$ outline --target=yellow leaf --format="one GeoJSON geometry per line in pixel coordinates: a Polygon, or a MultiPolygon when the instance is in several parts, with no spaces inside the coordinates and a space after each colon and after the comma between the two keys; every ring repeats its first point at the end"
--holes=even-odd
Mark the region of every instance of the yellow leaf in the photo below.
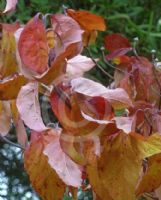
{"type": "Polygon", "coordinates": [[[2,24],[2,39],[0,42],[0,79],[4,79],[3,78],[11,75],[16,72],[18,68],[17,69],[16,52],[16,44],[14,36],[14,33],[19,26],[20,25],[16,23],[16,24],[11,25],[7,24],[2,24]]]}
{"type": "Polygon", "coordinates": [[[10,129],[11,120],[11,116],[10,103],[7,101],[0,101],[0,135],[4,136],[7,135],[10,129]]]}
{"type": "Polygon", "coordinates": [[[143,168],[142,175],[141,173],[140,179],[137,186],[136,191],[136,193],[138,196],[145,192],[150,192],[158,188],[161,184],[161,153],[154,155],[148,158],[147,157],[147,162],[145,167],[146,169],[143,168]]]}
{"type": "Polygon", "coordinates": [[[136,200],[135,189],[141,168],[142,168],[142,159],[153,154],[161,152],[161,136],[157,134],[152,136],[147,139],[144,138],[135,133],[131,133],[128,135],[122,132],[117,135],[118,136],[113,137],[105,142],[101,156],[97,160],[97,158],[93,159],[93,162],[87,167],[87,171],[89,176],[90,183],[93,187],[96,193],[101,199],[116,200],[136,200]]]}
{"type": "Polygon", "coordinates": [[[27,79],[22,75],[14,75],[13,77],[5,79],[2,81],[0,81],[0,100],[9,100],[14,99],[16,98],[21,87],[22,86],[26,84],[27,83],[27,79]]]}

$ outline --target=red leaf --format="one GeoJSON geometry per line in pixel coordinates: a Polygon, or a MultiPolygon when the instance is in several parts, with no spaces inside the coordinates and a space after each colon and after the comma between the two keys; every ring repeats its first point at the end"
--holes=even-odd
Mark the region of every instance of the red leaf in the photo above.
{"type": "MultiPolygon", "coordinates": [[[[121,48],[113,51],[111,51],[113,52],[106,56],[107,61],[108,60],[113,60],[114,58],[121,57],[127,53],[127,52],[131,51],[132,48],[121,48]]],[[[128,61],[131,59],[126,60],[128,61]]]]}
{"type": "Polygon", "coordinates": [[[118,33],[113,33],[115,34],[107,35],[105,38],[105,46],[108,51],[113,52],[116,50],[120,49],[124,49],[132,47],[131,46],[127,38],[123,37],[122,35],[118,33]]]}
{"type": "Polygon", "coordinates": [[[29,21],[23,30],[20,36],[20,38],[18,44],[19,53],[23,63],[27,68],[36,73],[41,74],[47,70],[48,66],[48,49],[46,33],[44,25],[41,19],[39,19],[39,14],[29,21]]]}

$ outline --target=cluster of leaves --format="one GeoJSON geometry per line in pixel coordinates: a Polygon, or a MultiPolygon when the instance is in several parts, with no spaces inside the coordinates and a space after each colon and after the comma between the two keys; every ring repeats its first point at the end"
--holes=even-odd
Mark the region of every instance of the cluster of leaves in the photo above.
{"type": "MultiPolygon", "coordinates": [[[[0,134],[3,139],[8,142],[7,137],[12,122],[16,128],[17,140],[24,150],[24,166],[30,178],[31,183],[35,190],[44,200],[61,199],[66,191],[73,199],[77,199],[77,189],[84,191],[93,191],[93,199],[123,200],[121,199],[135,200],[141,195],[147,199],[160,199],[161,171],[160,165],[161,161],[161,102],[160,63],[153,58],[151,63],[147,58],[138,55],[134,46],[124,37],[118,33],[107,35],[104,39],[105,50],[102,50],[102,62],[115,69],[114,76],[103,70],[110,80],[110,84],[106,87],[95,81],[83,77],[84,73],[96,66],[100,68],[98,60],[81,55],[84,48],[89,50],[89,45],[95,42],[97,35],[97,31],[105,31],[106,27],[104,19],[87,11],[77,11],[70,9],[65,9],[63,14],[51,14],[43,15],[39,13],[26,24],[17,23],[11,24],[0,23],[0,42],[0,134]],[[61,126],[54,124],[44,124],[39,103],[39,94],[46,96],[49,100],[51,107],[61,126]],[[30,137],[29,141],[26,131],[26,126],[30,131],[30,137]],[[88,179],[89,183],[85,184],[88,179]]],[[[11,12],[15,9],[18,0],[8,0],[3,14],[11,12]]]]}

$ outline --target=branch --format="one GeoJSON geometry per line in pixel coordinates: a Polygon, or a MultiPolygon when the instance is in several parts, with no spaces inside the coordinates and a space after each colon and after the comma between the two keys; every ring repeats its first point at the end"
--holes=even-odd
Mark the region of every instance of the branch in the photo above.
{"type": "Polygon", "coordinates": [[[19,148],[24,151],[26,149],[20,145],[9,140],[7,137],[3,136],[0,135],[0,140],[6,143],[16,147],[19,148]]]}
{"type": "Polygon", "coordinates": [[[101,50],[102,54],[103,61],[110,67],[123,73],[126,74],[133,76],[134,75],[128,72],[126,72],[116,67],[109,62],[108,62],[106,58],[103,50],[101,50]]]}
{"type": "Polygon", "coordinates": [[[160,97],[159,104],[159,110],[161,107],[161,85],[156,72],[154,66],[153,69],[153,73],[157,84],[159,88],[160,97]]]}
{"type": "Polygon", "coordinates": [[[71,105],[69,96],[64,92],[61,88],[54,85],[54,88],[53,89],[62,100],[63,101],[64,101],[66,105],[67,105],[69,109],[71,109],[71,105]]]}
{"type": "Polygon", "coordinates": [[[89,56],[95,64],[96,66],[97,67],[107,76],[111,79],[114,80],[114,77],[103,69],[95,60],[92,55],[90,51],[86,46],[85,49],[86,49],[89,56]]]}
{"type": "Polygon", "coordinates": [[[149,199],[149,197],[154,200],[160,200],[158,198],[153,196],[153,195],[149,193],[146,193],[142,196],[148,197],[149,199]]]}

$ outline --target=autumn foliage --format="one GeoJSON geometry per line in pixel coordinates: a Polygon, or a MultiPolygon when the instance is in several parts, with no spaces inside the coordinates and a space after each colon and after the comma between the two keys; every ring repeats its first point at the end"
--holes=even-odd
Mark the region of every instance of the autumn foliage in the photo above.
{"type": "MultiPolygon", "coordinates": [[[[52,14],[44,15],[39,13],[26,24],[15,23],[11,24],[0,23],[0,135],[5,138],[9,132],[11,123],[16,127],[18,142],[24,150],[24,167],[29,176],[32,185],[36,192],[45,200],[57,200],[62,199],[67,187],[75,200],[77,188],[85,189],[84,180],[88,179],[90,188],[93,192],[93,199],[108,200],[135,200],[144,197],[148,199],[161,199],[161,76],[158,64],[153,55],[151,60],[137,54],[135,47],[129,40],[119,33],[110,34],[105,36],[102,52],[102,57],[94,58],[83,55],[83,49],[89,49],[89,45],[96,42],[97,32],[106,30],[106,24],[103,18],[87,11],[77,11],[70,9],[66,9],[63,14],[52,14]],[[100,60],[114,69],[111,79],[111,71],[106,71],[108,87],[96,81],[87,78],[83,75],[94,67],[98,67],[100,60]],[[59,123],[53,126],[44,123],[39,100],[39,94],[47,96],[53,112],[59,123]],[[30,131],[30,138],[26,132],[26,126],[30,131]]],[[[1,14],[6,14],[15,10],[17,1],[8,0],[5,10],[1,14]]]]}

